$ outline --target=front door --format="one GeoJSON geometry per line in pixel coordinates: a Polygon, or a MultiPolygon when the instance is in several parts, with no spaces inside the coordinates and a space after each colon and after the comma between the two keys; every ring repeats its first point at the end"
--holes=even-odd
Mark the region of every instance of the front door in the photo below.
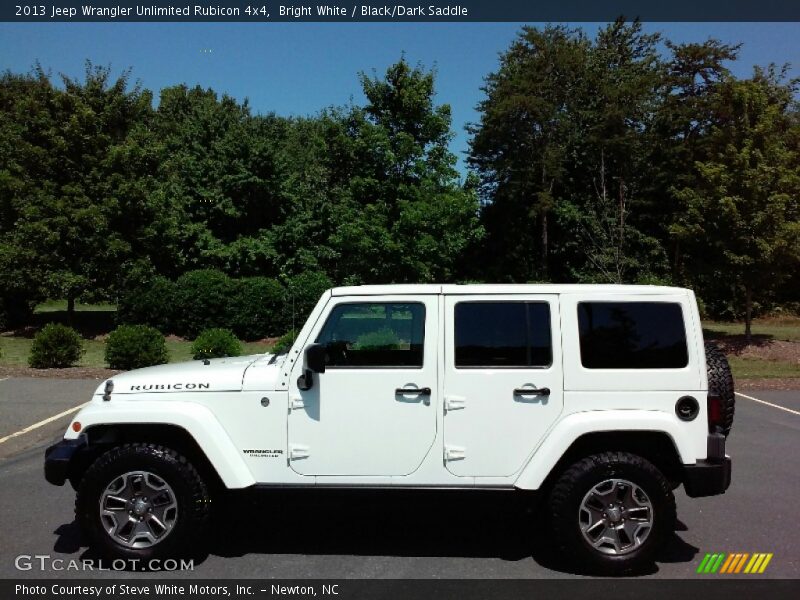
{"type": "Polygon", "coordinates": [[[445,299],[444,459],[447,469],[455,475],[493,477],[510,476],[519,470],[561,412],[563,404],[563,381],[560,345],[560,321],[557,295],[449,296],[445,299]]]}
{"type": "Polygon", "coordinates": [[[307,391],[298,390],[297,378],[303,365],[301,360],[295,365],[289,391],[289,458],[291,467],[302,475],[377,476],[403,476],[415,471],[430,450],[436,434],[438,295],[409,298],[401,296],[371,297],[362,301],[334,298],[307,341],[322,344],[326,349],[326,373],[313,375],[313,387],[307,391]]]}

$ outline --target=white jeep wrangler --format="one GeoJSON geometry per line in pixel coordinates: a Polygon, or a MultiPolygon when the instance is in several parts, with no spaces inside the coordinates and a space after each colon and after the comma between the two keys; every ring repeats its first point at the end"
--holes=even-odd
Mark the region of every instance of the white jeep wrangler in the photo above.
{"type": "Polygon", "coordinates": [[[178,553],[194,546],[207,523],[213,494],[230,489],[280,487],[511,489],[540,491],[550,516],[553,540],[584,568],[613,573],[643,566],[672,531],[677,514],[672,490],[681,484],[691,497],[722,494],[730,484],[731,462],[724,451],[733,416],[733,382],[724,355],[705,345],[693,291],[670,287],[590,285],[388,285],[335,288],[322,296],[288,352],[150,367],[118,375],[99,386],[90,404],[77,413],[63,440],[46,451],[46,480],[60,486],[68,479],[77,491],[76,517],[94,545],[107,556],[145,559],[178,553]]]}

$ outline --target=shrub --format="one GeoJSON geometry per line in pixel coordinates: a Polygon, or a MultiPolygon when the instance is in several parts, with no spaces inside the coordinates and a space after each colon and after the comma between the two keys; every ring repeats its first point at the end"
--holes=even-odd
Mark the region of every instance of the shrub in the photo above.
{"type": "Polygon", "coordinates": [[[176,283],[175,322],[176,333],[186,337],[195,338],[202,330],[218,327],[229,327],[231,298],[234,290],[234,284],[228,276],[218,270],[198,270],[186,273],[179,278],[176,283]]]}
{"type": "Polygon", "coordinates": [[[80,359],[84,351],[82,340],[77,331],[70,327],[55,323],[50,323],[41,329],[34,338],[28,361],[30,366],[34,368],[60,368],[74,366],[80,359]]]}
{"type": "Polygon", "coordinates": [[[168,363],[168,355],[164,337],[157,329],[146,325],[121,325],[111,332],[107,340],[105,350],[105,360],[111,369],[127,370],[168,363]]]}
{"type": "Polygon", "coordinates": [[[240,356],[242,349],[241,344],[232,331],[220,328],[213,328],[204,330],[200,333],[191,346],[191,351],[194,359],[216,358],[230,356],[240,356]]]}
{"type": "Polygon", "coordinates": [[[303,324],[324,292],[333,286],[331,279],[323,273],[311,271],[299,274],[290,278],[287,287],[287,295],[284,310],[286,323],[289,328],[297,328],[303,324]]]}
{"type": "Polygon", "coordinates": [[[297,336],[297,331],[291,330],[279,338],[276,343],[271,352],[275,354],[280,354],[285,353],[289,351],[297,336]]]}
{"type": "Polygon", "coordinates": [[[120,323],[148,325],[164,332],[173,332],[175,328],[173,323],[176,298],[176,284],[163,276],[157,276],[144,285],[138,285],[126,290],[119,300],[117,311],[117,318],[120,323]]]}
{"type": "Polygon", "coordinates": [[[284,320],[283,306],[285,301],[286,291],[278,281],[263,277],[252,277],[234,280],[234,293],[229,305],[229,310],[231,317],[230,325],[234,332],[241,338],[245,340],[252,340],[279,335],[281,331],[285,331],[287,326],[284,320]]]}

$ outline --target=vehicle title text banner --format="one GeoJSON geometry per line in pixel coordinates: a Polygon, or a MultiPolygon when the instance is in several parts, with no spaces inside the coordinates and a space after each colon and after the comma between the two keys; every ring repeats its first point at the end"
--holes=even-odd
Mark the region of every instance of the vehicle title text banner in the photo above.
{"type": "Polygon", "coordinates": [[[673,0],[669,2],[646,0],[426,0],[416,4],[409,2],[397,3],[368,0],[344,0],[340,2],[277,2],[261,0],[215,0],[200,2],[187,0],[97,1],[59,0],[55,2],[22,3],[13,1],[0,3],[0,21],[11,22],[249,22],[509,22],[577,21],[586,22],[610,21],[620,17],[631,20],[663,22],[690,21],[800,21],[800,0],[673,0]]]}

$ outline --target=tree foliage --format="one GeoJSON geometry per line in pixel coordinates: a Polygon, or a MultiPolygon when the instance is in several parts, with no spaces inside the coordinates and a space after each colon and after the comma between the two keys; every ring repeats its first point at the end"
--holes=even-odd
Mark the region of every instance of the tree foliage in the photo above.
{"type": "MultiPolygon", "coordinates": [[[[315,117],[294,118],[252,114],[248,104],[200,87],[175,86],[162,89],[155,107],[152,94],[131,82],[127,72],[113,79],[110,69],[88,64],[82,81],[62,76],[58,84],[38,66],[28,75],[5,74],[0,81],[0,273],[2,320],[24,321],[33,303],[45,297],[67,297],[71,311],[75,298],[116,300],[131,285],[145,290],[155,306],[167,283],[193,270],[216,269],[233,277],[264,276],[289,281],[304,273],[321,274],[324,282],[430,281],[455,278],[464,249],[481,236],[476,192],[461,184],[448,144],[452,136],[449,106],[435,104],[434,73],[400,60],[382,76],[361,74],[367,104],[328,109],[315,117]]],[[[130,298],[122,312],[162,327],[168,314],[130,298]]],[[[214,324],[198,318],[183,328],[189,334],[214,324]]],[[[246,337],[258,334],[245,322],[236,325],[246,337]]],[[[265,333],[275,335],[288,327],[288,321],[265,333]]],[[[220,293],[215,309],[223,310],[225,292],[220,293]]],[[[218,317],[205,306],[207,320],[218,317]]]]}
{"type": "Polygon", "coordinates": [[[486,243],[472,250],[474,256],[503,257],[480,264],[473,277],[515,281],[660,282],[694,286],[715,315],[721,316],[723,306],[749,320],[755,302],[768,307],[776,298],[786,299],[800,263],[798,252],[798,115],[796,82],[787,81],[777,69],[758,70],[747,80],[734,79],[726,65],[737,58],[739,47],[715,41],[677,45],[666,40],[666,53],[660,49],[661,36],[644,33],[639,23],[618,21],[601,28],[594,39],[565,26],[525,27],[501,58],[499,69],[486,78],[485,99],[479,104],[480,122],[471,126],[470,162],[478,176],[486,243]]]}
{"type": "Polygon", "coordinates": [[[715,98],[717,119],[709,131],[711,146],[707,159],[695,163],[696,185],[678,190],[676,194],[684,203],[686,211],[676,219],[671,232],[685,244],[693,260],[692,268],[711,289],[723,286],[744,298],[746,333],[749,339],[754,302],[769,300],[800,264],[800,155],[798,145],[798,112],[792,108],[799,81],[786,81],[784,75],[773,68],[766,71],[758,70],[752,79],[743,81],[728,79],[721,85],[715,98]]]}
{"type": "Polygon", "coordinates": [[[203,87],[170,86],[154,94],[122,74],[88,63],[83,78],[53,77],[38,65],[29,73],[0,75],[0,327],[24,324],[36,302],[48,297],[90,300],[119,301],[121,322],[144,323],[192,336],[209,327],[228,327],[244,339],[277,335],[299,325],[326,287],[336,284],[481,280],[512,281],[662,282],[694,286],[713,314],[735,316],[795,298],[800,283],[797,254],[799,134],[795,84],[773,68],[758,71],[749,79],[735,79],[728,68],[740,48],[713,40],[678,45],[621,20],[601,27],[594,36],[566,26],[523,27],[486,81],[477,123],[470,125],[469,174],[461,178],[450,146],[453,129],[450,107],[436,96],[436,72],[401,59],[381,73],[359,74],[365,100],[300,118],[253,113],[248,103],[203,87]]]}
{"type": "Polygon", "coordinates": [[[60,89],[52,85],[46,73],[38,66],[31,75],[21,77],[7,73],[0,82],[3,121],[0,127],[0,143],[6,151],[0,170],[0,217],[3,223],[0,241],[3,278],[10,280],[12,290],[27,290],[34,296],[47,296],[67,299],[71,309],[77,296],[90,296],[116,280],[119,264],[133,258],[131,240],[138,234],[127,225],[126,194],[129,182],[125,176],[122,156],[128,134],[150,111],[151,95],[137,86],[130,88],[128,72],[113,80],[109,69],[88,64],[83,82],[63,76],[60,89]]]}

